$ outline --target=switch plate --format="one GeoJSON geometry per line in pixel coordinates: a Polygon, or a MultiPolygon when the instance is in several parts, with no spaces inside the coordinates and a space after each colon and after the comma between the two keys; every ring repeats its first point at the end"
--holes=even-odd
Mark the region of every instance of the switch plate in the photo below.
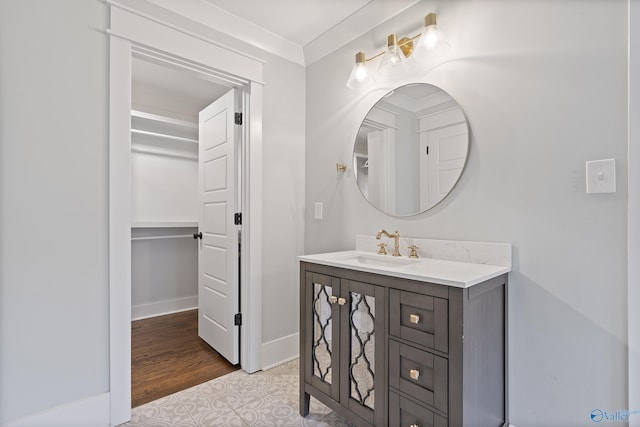
{"type": "Polygon", "coordinates": [[[587,194],[606,193],[612,193],[616,192],[615,159],[607,159],[603,160],[586,161],[586,190],[587,194]]]}
{"type": "Polygon", "coordinates": [[[323,203],[321,202],[315,202],[314,205],[314,220],[322,220],[323,218],[323,203]]]}

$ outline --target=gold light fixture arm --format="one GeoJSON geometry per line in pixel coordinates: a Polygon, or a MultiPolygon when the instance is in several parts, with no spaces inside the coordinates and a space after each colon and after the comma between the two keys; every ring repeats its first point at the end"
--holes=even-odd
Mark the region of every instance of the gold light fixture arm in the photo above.
{"type": "MultiPolygon", "coordinates": [[[[397,41],[397,44],[403,53],[405,57],[409,57],[413,51],[414,46],[413,41],[420,37],[421,33],[411,37],[403,37],[397,41]]],[[[363,58],[361,62],[368,62],[373,60],[383,55],[384,55],[385,51],[382,51],[369,58],[364,57],[364,53],[360,52],[363,58]]]]}

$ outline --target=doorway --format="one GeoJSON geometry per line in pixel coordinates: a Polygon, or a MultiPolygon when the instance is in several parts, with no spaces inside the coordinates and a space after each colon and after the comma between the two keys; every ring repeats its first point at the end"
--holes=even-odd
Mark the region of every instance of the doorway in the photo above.
{"type": "MultiPolygon", "coordinates": [[[[218,340],[200,339],[199,324],[210,317],[215,317],[221,310],[198,317],[198,310],[203,302],[199,300],[199,262],[202,246],[193,236],[206,229],[199,219],[201,208],[198,195],[199,153],[198,117],[200,112],[229,91],[231,86],[206,79],[201,74],[178,68],[143,51],[134,50],[132,58],[131,111],[131,166],[132,222],[131,226],[132,376],[132,407],[214,378],[220,373],[228,372],[237,359],[227,363],[220,355],[223,343],[218,340]],[[197,359],[197,367],[191,363],[197,359]]],[[[229,182],[236,194],[239,187],[239,176],[229,182]]],[[[237,275],[230,285],[237,289],[237,275]]]]}
{"type": "Polygon", "coordinates": [[[109,209],[110,369],[111,425],[117,425],[130,419],[131,409],[131,226],[131,104],[132,62],[135,55],[140,54],[178,70],[199,74],[202,78],[221,84],[241,88],[246,121],[243,127],[244,154],[242,160],[242,191],[243,231],[241,241],[241,256],[243,260],[240,285],[242,294],[241,309],[243,313],[241,343],[241,368],[250,373],[261,369],[261,214],[262,165],[261,156],[262,130],[262,62],[240,52],[185,32],[164,22],[159,22],[112,3],[110,7],[109,116],[109,209]]]}
{"type": "Polygon", "coordinates": [[[230,89],[226,86],[202,79],[199,75],[183,71],[135,50],[132,57],[131,112],[131,268],[132,280],[131,291],[132,321],[190,309],[198,308],[198,244],[192,237],[198,230],[198,112],[230,89]]]}

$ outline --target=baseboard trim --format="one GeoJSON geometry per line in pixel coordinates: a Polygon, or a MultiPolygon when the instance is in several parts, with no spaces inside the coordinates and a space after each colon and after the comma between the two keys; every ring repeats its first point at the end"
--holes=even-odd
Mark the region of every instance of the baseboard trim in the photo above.
{"type": "Polygon", "coordinates": [[[131,314],[132,320],[137,320],[169,314],[190,310],[198,308],[198,296],[193,296],[191,297],[180,298],[169,300],[161,301],[153,303],[136,305],[131,308],[132,312],[131,314]]]}
{"type": "Polygon", "coordinates": [[[262,344],[262,370],[266,370],[282,364],[299,357],[299,334],[295,333],[278,339],[267,342],[262,344]]]}
{"type": "Polygon", "coordinates": [[[76,401],[39,412],[3,425],[3,427],[40,427],[44,426],[51,427],[108,427],[110,424],[110,393],[104,393],[99,395],[76,401]]]}

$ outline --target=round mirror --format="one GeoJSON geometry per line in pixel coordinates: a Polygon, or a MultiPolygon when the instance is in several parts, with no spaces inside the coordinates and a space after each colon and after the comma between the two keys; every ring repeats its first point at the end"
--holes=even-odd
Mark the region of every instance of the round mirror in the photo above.
{"type": "Polygon", "coordinates": [[[466,163],[469,141],[468,124],[462,109],[450,95],[436,86],[421,83],[402,86],[388,93],[373,106],[361,124],[354,143],[353,165],[356,182],[364,197],[375,207],[387,214],[397,216],[416,215],[429,209],[441,201],[452,189],[458,180],[466,163]]]}

